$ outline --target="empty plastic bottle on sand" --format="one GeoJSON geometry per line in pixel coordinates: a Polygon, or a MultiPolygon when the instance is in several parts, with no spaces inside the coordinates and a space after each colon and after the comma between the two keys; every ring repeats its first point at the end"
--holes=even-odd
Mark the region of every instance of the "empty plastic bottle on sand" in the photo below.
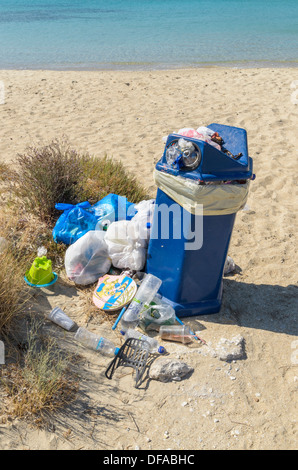
{"type": "Polygon", "coordinates": [[[77,331],[74,338],[85,346],[89,348],[97,351],[106,356],[113,356],[117,354],[120,348],[114,346],[113,342],[103,337],[101,337],[91,332],[84,328],[80,327],[77,331]]]}
{"type": "Polygon", "coordinates": [[[155,276],[150,274],[146,274],[143,279],[140,286],[137,291],[135,296],[126,310],[121,320],[121,324],[123,329],[134,328],[139,325],[140,317],[140,313],[142,309],[148,307],[151,302],[158,291],[162,283],[160,279],[155,276]]]}
{"type": "Polygon", "coordinates": [[[124,335],[125,339],[132,338],[139,339],[145,342],[145,343],[144,347],[148,348],[150,353],[155,354],[153,353],[157,353],[161,354],[165,353],[165,348],[162,346],[160,346],[157,340],[141,333],[134,329],[129,329],[125,331],[123,330],[120,331],[122,335],[124,335]]]}
{"type": "Polygon", "coordinates": [[[195,341],[196,337],[190,330],[188,326],[184,325],[161,325],[159,331],[159,332],[161,339],[172,341],[180,342],[184,344],[187,344],[192,342],[195,341]]]}

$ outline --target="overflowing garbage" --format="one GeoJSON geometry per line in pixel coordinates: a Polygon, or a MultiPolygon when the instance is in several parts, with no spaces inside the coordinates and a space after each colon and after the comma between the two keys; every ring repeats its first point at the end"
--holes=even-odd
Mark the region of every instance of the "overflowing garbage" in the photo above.
{"type": "MultiPolygon", "coordinates": [[[[135,368],[135,388],[140,385],[150,356],[158,356],[167,354],[166,348],[159,342],[164,340],[182,343],[186,345],[195,341],[203,341],[176,317],[174,309],[159,298],[157,294],[158,289],[161,284],[161,280],[149,274],[145,274],[132,300],[127,307],[122,309],[126,315],[119,314],[118,319],[122,319],[119,334],[124,339],[124,343],[120,348],[109,339],[94,333],[83,327],[77,325],[61,308],[56,307],[47,315],[47,319],[69,332],[74,332],[74,340],[87,348],[107,357],[113,358],[106,370],[106,378],[111,379],[116,368],[122,365],[135,368]],[[159,339],[148,335],[147,330],[154,330],[159,332],[159,339]]],[[[159,380],[164,381],[172,379],[179,380],[179,361],[176,361],[174,369],[171,369],[171,361],[167,361],[167,366],[163,366],[159,380]]],[[[180,373],[184,375],[192,369],[183,363],[180,373]]],[[[152,374],[152,378],[158,379],[156,370],[152,374]]],[[[124,278],[128,277],[124,274],[124,278]]]]}
{"type": "MultiPolygon", "coordinates": [[[[53,238],[56,243],[63,242],[67,247],[64,260],[66,276],[76,284],[84,286],[95,284],[92,296],[93,302],[100,310],[119,313],[112,329],[116,329],[119,323],[119,338],[125,342],[120,348],[110,340],[77,325],[58,307],[51,311],[47,318],[70,333],[75,331],[74,340],[86,347],[112,359],[105,376],[110,379],[118,365],[134,367],[136,374],[136,387],[140,382],[150,355],[165,356],[167,352],[162,342],[175,342],[188,346],[195,343],[207,343],[181,321],[177,313],[178,303],[160,294],[165,282],[159,274],[159,269],[150,271],[146,267],[157,199],[144,200],[136,204],[130,202],[123,196],[109,194],[93,205],[86,201],[75,205],[58,203],[55,208],[62,212],[53,230],[53,238]],[[150,336],[150,331],[159,334],[159,340],[150,336]]],[[[235,154],[225,147],[225,141],[217,130],[201,126],[196,129],[184,128],[166,138],[165,152],[156,171],[156,180],[162,199],[177,203],[191,211],[196,203],[203,197],[205,215],[212,216],[209,220],[228,215],[230,221],[226,228],[226,241],[221,251],[212,249],[210,253],[217,253],[219,259],[214,270],[214,278],[217,290],[222,291],[217,278],[235,271],[236,266],[233,260],[227,253],[235,213],[246,204],[248,189],[248,181],[252,176],[250,160],[241,152],[235,154]],[[209,185],[220,185],[224,183],[238,186],[226,189],[204,188],[209,185]],[[207,144],[205,164],[200,145],[207,144]],[[230,159],[222,163],[220,159],[223,154],[230,159]],[[213,163],[214,171],[209,170],[213,163]]],[[[34,287],[49,286],[57,280],[57,275],[52,270],[51,262],[45,255],[36,258],[25,276],[26,283],[34,287]]],[[[153,376],[170,377],[182,377],[192,369],[185,364],[172,364],[165,359],[159,361],[161,365],[159,372],[152,372],[153,376]]],[[[168,270],[172,267],[170,261],[180,254],[170,247],[168,254],[162,259],[157,258],[164,245],[158,245],[155,260],[168,270]]],[[[199,268],[206,271],[206,283],[201,285],[199,289],[210,286],[209,258],[203,255],[204,267],[201,262],[199,268]]],[[[203,299],[202,303],[212,305],[206,313],[213,313],[219,304],[218,299],[203,299]]],[[[176,264],[169,277],[175,279],[183,276],[182,268],[176,264]]],[[[196,285],[192,278],[192,295],[196,296],[196,285]]],[[[186,269],[188,265],[182,259],[181,266],[186,269]]],[[[189,292],[185,290],[186,294],[181,295],[182,301],[189,292]]],[[[184,289],[184,280],[178,279],[184,289]]],[[[213,226],[208,233],[210,238],[213,226]]],[[[195,303],[189,300],[189,306],[195,303]]]]}
{"type": "MultiPolygon", "coordinates": [[[[198,147],[192,142],[181,137],[168,147],[166,153],[167,162],[179,168],[183,165],[185,168],[192,169],[200,164],[200,153],[198,147]]],[[[225,142],[223,138],[219,134],[219,133],[207,127],[202,126],[196,129],[190,128],[182,128],[176,133],[177,135],[199,140],[207,143],[218,150],[237,160],[243,156],[242,152],[235,154],[235,155],[224,146],[225,142]]],[[[208,184],[212,184],[212,182],[208,182],[208,184]]],[[[200,184],[204,183],[202,180],[200,184]]],[[[228,182],[232,184],[232,181],[228,182]]]]}
{"type": "Polygon", "coordinates": [[[56,223],[53,230],[53,238],[56,243],[61,242],[67,245],[73,244],[78,239],[91,230],[107,228],[112,222],[125,219],[131,219],[135,213],[134,208],[134,204],[130,202],[124,197],[113,194],[109,194],[92,206],[88,201],[82,202],[76,205],[60,203],[55,204],[55,208],[59,211],[63,211],[56,223]]]}

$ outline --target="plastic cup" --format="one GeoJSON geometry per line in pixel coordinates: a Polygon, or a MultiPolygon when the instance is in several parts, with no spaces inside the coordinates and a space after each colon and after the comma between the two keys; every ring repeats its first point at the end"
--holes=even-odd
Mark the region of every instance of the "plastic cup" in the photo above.
{"type": "Polygon", "coordinates": [[[56,307],[48,314],[47,318],[61,327],[69,331],[70,330],[76,325],[63,311],[60,307],[56,307]]]}

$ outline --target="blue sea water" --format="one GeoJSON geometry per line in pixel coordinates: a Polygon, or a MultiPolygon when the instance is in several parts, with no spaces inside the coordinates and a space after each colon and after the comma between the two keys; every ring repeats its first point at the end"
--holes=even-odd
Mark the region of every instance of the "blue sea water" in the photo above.
{"type": "Polygon", "coordinates": [[[0,0],[0,68],[25,69],[155,69],[179,67],[216,65],[251,66],[298,66],[298,0],[93,0],[0,0]]]}

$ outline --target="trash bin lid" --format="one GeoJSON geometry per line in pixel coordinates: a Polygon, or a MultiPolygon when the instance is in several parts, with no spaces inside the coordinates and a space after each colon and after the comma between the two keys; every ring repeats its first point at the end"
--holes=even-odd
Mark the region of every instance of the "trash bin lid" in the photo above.
{"type": "Polygon", "coordinates": [[[246,180],[251,178],[253,174],[253,163],[252,158],[248,156],[247,134],[245,129],[213,123],[207,126],[207,127],[216,132],[222,137],[224,142],[221,150],[228,150],[229,153],[219,150],[208,143],[202,140],[186,137],[175,133],[168,135],[163,155],[157,164],[156,169],[170,174],[204,182],[238,180],[246,180]],[[179,140],[179,137],[194,143],[201,153],[200,164],[193,169],[179,167],[167,162],[166,151],[174,142],[179,140]],[[239,154],[242,154],[236,158],[232,157],[239,154]]]}

